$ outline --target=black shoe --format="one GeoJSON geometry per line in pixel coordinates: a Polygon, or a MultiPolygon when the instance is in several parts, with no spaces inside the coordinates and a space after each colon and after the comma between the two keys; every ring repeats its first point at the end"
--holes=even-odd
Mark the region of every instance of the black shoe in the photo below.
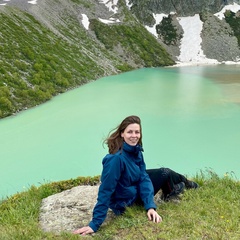
{"type": "Polygon", "coordinates": [[[195,182],[189,180],[188,179],[186,184],[185,184],[187,189],[191,189],[191,188],[195,189],[199,187],[199,185],[195,182]]]}
{"type": "Polygon", "coordinates": [[[174,185],[174,188],[172,192],[168,194],[163,194],[161,198],[163,199],[161,200],[168,201],[169,201],[173,199],[179,199],[179,195],[184,192],[185,186],[184,182],[180,182],[180,183],[174,185]]]}
{"type": "Polygon", "coordinates": [[[184,189],[185,189],[185,185],[184,182],[180,182],[180,183],[174,185],[174,189],[170,194],[178,195],[182,193],[183,193],[184,189]]]}

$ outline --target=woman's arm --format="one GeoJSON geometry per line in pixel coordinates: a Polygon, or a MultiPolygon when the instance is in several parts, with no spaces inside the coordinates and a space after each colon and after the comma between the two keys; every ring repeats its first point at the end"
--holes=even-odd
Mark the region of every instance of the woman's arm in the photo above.
{"type": "Polygon", "coordinates": [[[115,190],[118,182],[120,178],[122,169],[122,165],[121,160],[118,156],[114,155],[107,155],[103,160],[103,168],[101,176],[101,186],[100,184],[98,195],[97,202],[94,208],[93,213],[93,217],[89,224],[89,226],[77,229],[73,233],[85,235],[97,231],[105,219],[106,217],[110,202],[111,197],[115,190]]]}

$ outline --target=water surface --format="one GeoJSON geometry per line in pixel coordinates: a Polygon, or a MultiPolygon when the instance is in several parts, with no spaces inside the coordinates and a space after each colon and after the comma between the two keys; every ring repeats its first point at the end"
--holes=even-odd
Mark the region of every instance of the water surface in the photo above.
{"type": "Polygon", "coordinates": [[[201,170],[212,169],[218,174],[222,175],[228,172],[232,172],[240,179],[240,150],[239,146],[240,138],[240,82],[239,78],[240,70],[239,66],[206,66],[167,68],[141,69],[118,75],[100,79],[58,96],[48,102],[37,107],[0,121],[0,174],[1,178],[0,187],[0,196],[10,195],[23,190],[34,184],[38,185],[46,182],[63,180],[83,176],[92,176],[101,174],[101,162],[108,149],[102,147],[102,141],[109,131],[113,128],[125,117],[132,114],[138,115],[142,118],[144,153],[145,159],[148,168],[166,166],[191,177],[201,170]]]}

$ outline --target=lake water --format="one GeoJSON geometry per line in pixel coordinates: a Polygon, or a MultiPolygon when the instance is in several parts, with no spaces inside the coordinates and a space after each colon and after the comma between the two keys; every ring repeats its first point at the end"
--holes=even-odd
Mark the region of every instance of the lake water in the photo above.
{"type": "Polygon", "coordinates": [[[240,175],[240,66],[216,65],[218,66],[204,66],[142,69],[100,79],[58,96],[46,103],[11,117],[0,120],[0,196],[4,197],[24,190],[33,185],[37,185],[52,181],[64,180],[81,176],[93,176],[101,174],[101,160],[107,152],[107,148],[102,146],[102,141],[109,131],[117,125],[125,117],[133,114],[138,115],[142,118],[144,156],[148,168],[169,167],[190,177],[202,170],[211,169],[221,176],[228,172],[234,174],[238,180],[240,175]]]}

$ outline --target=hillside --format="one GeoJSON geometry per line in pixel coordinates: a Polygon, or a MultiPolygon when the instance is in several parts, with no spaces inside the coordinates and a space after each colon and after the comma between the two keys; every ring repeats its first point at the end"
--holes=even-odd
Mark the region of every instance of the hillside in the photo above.
{"type": "Polygon", "coordinates": [[[98,19],[107,19],[113,14],[104,5],[93,1],[73,1],[67,0],[53,1],[40,1],[34,5],[21,1],[11,1],[5,5],[0,6],[1,33],[0,58],[0,117],[4,117],[48,100],[53,96],[92,80],[137,68],[171,65],[175,63],[170,56],[150,33],[135,19],[126,6],[119,1],[119,10],[117,16],[122,21],[117,24],[105,24],[98,19]],[[82,25],[83,13],[89,17],[89,31],[82,25]]]}

